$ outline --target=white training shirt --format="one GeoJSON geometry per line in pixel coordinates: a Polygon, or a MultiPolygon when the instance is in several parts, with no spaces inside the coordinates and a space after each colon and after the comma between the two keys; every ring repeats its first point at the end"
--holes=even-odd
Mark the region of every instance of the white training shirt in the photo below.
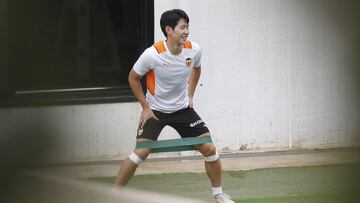
{"type": "Polygon", "coordinates": [[[135,64],[133,68],[138,75],[143,76],[146,74],[147,80],[147,88],[146,99],[151,109],[163,112],[164,113],[171,113],[185,108],[189,105],[188,90],[188,84],[189,76],[193,68],[198,68],[201,64],[201,48],[197,43],[190,41],[186,41],[180,54],[176,55],[172,55],[166,45],[164,40],[156,43],[144,51],[135,64]]]}

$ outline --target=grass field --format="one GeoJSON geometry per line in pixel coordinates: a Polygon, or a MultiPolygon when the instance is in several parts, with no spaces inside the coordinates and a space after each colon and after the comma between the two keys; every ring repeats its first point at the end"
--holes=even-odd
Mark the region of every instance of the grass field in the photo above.
{"type": "MultiPolygon", "coordinates": [[[[247,171],[223,172],[223,187],[226,192],[231,195],[236,202],[247,203],[320,203],[324,202],[329,203],[356,202],[360,201],[355,195],[360,191],[360,164],[349,164],[345,165],[318,166],[306,167],[297,167],[283,168],[263,169],[247,171]]],[[[209,201],[211,200],[211,189],[206,174],[186,173],[177,173],[175,174],[145,175],[135,176],[130,183],[129,187],[142,190],[159,192],[194,198],[209,201]]],[[[112,184],[115,177],[108,177],[106,178],[91,178],[91,180],[112,184]]]]}

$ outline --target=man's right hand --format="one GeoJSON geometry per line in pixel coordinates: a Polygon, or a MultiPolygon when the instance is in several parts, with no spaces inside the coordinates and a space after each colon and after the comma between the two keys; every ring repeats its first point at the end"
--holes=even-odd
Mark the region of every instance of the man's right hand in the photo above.
{"type": "Polygon", "coordinates": [[[151,109],[150,108],[147,108],[143,109],[143,110],[140,117],[139,125],[141,129],[143,128],[145,124],[148,119],[152,118],[156,120],[159,120],[155,115],[151,109]]]}

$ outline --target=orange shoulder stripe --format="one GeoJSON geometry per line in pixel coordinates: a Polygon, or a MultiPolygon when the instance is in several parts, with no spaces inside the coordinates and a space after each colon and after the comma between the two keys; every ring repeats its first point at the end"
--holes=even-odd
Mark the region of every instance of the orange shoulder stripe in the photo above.
{"type": "Polygon", "coordinates": [[[159,41],[154,44],[154,46],[159,54],[165,52],[166,50],[166,49],[163,43],[163,40],[159,41]]]}
{"type": "Polygon", "coordinates": [[[184,43],[183,48],[187,48],[192,49],[192,46],[191,41],[188,40],[184,43]]]}
{"type": "Polygon", "coordinates": [[[153,70],[149,70],[151,71],[147,72],[146,77],[146,82],[147,88],[152,95],[154,96],[155,92],[155,75],[153,70]]]}

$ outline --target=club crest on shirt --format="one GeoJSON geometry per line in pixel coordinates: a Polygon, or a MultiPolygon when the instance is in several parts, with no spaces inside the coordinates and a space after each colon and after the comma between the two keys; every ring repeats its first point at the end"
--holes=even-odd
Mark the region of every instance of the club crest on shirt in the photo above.
{"type": "Polygon", "coordinates": [[[137,135],[138,133],[138,137],[139,136],[143,134],[143,128],[139,128],[138,131],[137,135]]]}
{"type": "Polygon", "coordinates": [[[185,63],[186,67],[190,67],[192,63],[192,59],[191,58],[187,58],[185,61],[185,63]]]}

